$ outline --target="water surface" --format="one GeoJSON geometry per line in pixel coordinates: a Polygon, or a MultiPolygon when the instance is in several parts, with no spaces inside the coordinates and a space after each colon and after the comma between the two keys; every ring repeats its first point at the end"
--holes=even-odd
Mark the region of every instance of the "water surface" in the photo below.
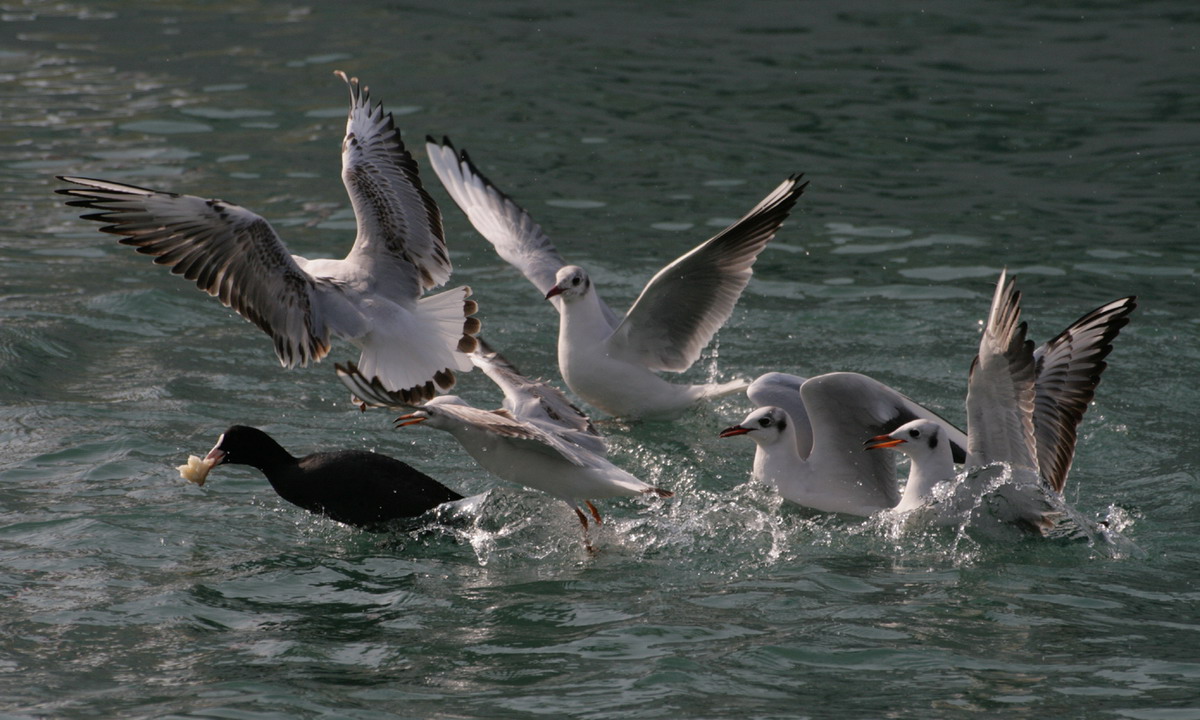
{"type": "MultiPolygon", "coordinates": [[[[1184,2],[833,4],[688,2],[656,5],[503,3],[28,2],[0,9],[0,367],[0,711],[7,717],[421,717],[757,718],[1003,715],[1200,719],[1197,391],[1200,153],[1196,8],[1184,2]],[[54,196],[56,174],[78,174],[227,199],[263,213],[299,255],[340,256],[353,238],[353,217],[337,174],[347,95],[335,68],[364,79],[418,151],[426,134],[447,135],[541,222],[570,260],[587,266],[614,307],[626,308],[657,269],[742,214],[791,172],[812,180],[797,212],[762,257],[734,316],[688,379],[854,370],[871,374],[961,422],[967,370],[999,268],[1017,274],[1033,337],[1044,341],[1087,310],[1126,294],[1141,298],[1084,424],[1066,498],[1085,515],[1107,519],[1129,544],[1003,542],[806,514],[748,482],[751,443],[715,438],[749,409],[737,396],[668,423],[602,422],[620,465],[677,493],[671,502],[610,501],[591,557],[566,506],[486,477],[447,436],[419,428],[391,431],[386,413],[354,411],[328,365],[283,372],[261,332],[96,229],[54,196]],[[448,531],[381,538],[289,507],[249,468],[221,468],[203,490],[182,483],[173,468],[235,422],[263,426],[294,451],[367,446],[403,458],[461,492],[481,495],[467,525],[448,531]]],[[[525,281],[497,258],[425,172],[445,215],[456,280],[473,286],[488,336],[528,373],[554,379],[555,315],[525,281]]],[[[485,407],[499,404],[496,390],[475,374],[462,378],[462,394],[485,407]]]]}

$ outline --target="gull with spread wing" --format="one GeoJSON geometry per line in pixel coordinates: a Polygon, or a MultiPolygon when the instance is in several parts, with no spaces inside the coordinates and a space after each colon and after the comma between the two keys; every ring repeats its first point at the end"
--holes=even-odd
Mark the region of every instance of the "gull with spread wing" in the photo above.
{"type": "Polygon", "coordinates": [[[357,219],[357,238],[345,259],[310,259],[291,254],[270,224],[261,215],[224,201],[157,191],[115,182],[76,177],[59,178],[79,186],[56,191],[73,198],[68,205],[98,210],[83,218],[109,224],[101,229],[191,281],[270,335],[281,364],[288,368],[318,361],[329,352],[331,335],[343,338],[361,349],[359,367],[389,390],[402,393],[409,403],[426,400],[454,386],[454,372],[473,368],[467,354],[474,349],[479,325],[468,286],[425,297],[424,292],[447,283],[451,273],[439,208],[420,183],[416,163],[403,144],[392,117],[378,103],[372,108],[367,88],[337,72],[350,88],[351,105],[342,150],[342,177],[357,219]]]}
{"type": "Polygon", "coordinates": [[[567,263],[531,216],[484,177],[465,152],[458,153],[448,140],[427,140],[430,164],[452,198],[502,258],[521,271],[560,313],[558,361],[563,380],[576,395],[609,415],[630,418],[659,418],[675,416],[703,399],[723,396],[746,388],[745,382],[681,385],[665,381],[657,372],[683,372],[692,366],[711,339],[729,318],[752,273],[753,263],[788,215],[807,185],[798,175],[788,178],[737,222],[663,268],[650,280],[626,315],[621,319],[602,301],[585,269],[567,263]]]}
{"type": "Polygon", "coordinates": [[[610,497],[652,495],[671,498],[672,492],[651,486],[616,466],[606,458],[603,441],[585,415],[549,384],[526,378],[488,347],[471,355],[472,359],[505,392],[503,408],[490,411],[473,407],[457,396],[444,395],[415,407],[364,374],[351,363],[337,365],[338,376],[357,398],[372,406],[415,410],[396,419],[396,427],[422,423],[451,434],[484,469],[507,481],[533,488],[566,502],[575,511],[587,539],[588,519],[580,505],[581,501],[598,525],[603,521],[592,500],[610,497]]]}
{"type": "Polygon", "coordinates": [[[752,384],[751,400],[779,403],[756,408],[739,424],[722,430],[720,437],[748,436],[757,445],[751,477],[775,487],[783,499],[818,510],[864,516],[894,506],[899,500],[895,458],[866,452],[858,438],[866,431],[881,434],[919,417],[938,424],[957,440],[960,458],[965,456],[966,435],[931,411],[877,380],[857,373],[836,372],[805,379],[779,373],[768,374],[752,384]]]}
{"type": "Polygon", "coordinates": [[[953,459],[948,455],[943,430],[920,419],[868,441],[868,449],[892,448],[911,457],[910,475],[897,512],[918,511],[933,524],[959,524],[987,517],[1041,534],[1053,529],[1061,514],[1061,494],[1074,457],[1078,427],[1100,381],[1112,343],[1136,306],[1136,297],[1122,298],[1090,311],[1049,342],[1035,349],[1026,336],[1028,324],[1020,320],[1020,292],[1003,271],[996,287],[988,319],[970,373],[966,403],[968,423],[966,482],[957,483],[953,459]],[[1005,473],[998,483],[993,474],[974,471],[1000,465],[1005,473]],[[939,494],[939,485],[949,492],[939,494]]]}

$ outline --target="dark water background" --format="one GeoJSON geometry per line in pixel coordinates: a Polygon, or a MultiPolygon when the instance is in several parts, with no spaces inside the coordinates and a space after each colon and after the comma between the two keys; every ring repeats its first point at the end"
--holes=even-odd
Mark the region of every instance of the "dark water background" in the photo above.
{"type": "MultiPolygon", "coordinates": [[[[668,3],[396,2],[29,2],[0,4],[0,716],[275,718],[585,717],[589,718],[1108,717],[1160,720],[1200,719],[1199,371],[1200,11],[1193,2],[668,3]],[[392,432],[387,414],[354,412],[328,365],[282,372],[261,332],[97,230],[54,196],[54,174],[96,176],[235,201],[270,218],[294,251],[310,257],[345,253],[354,223],[337,171],[347,94],[334,69],[362,77],[418,150],[425,134],[448,135],[540,220],[568,258],[589,268],[612,305],[625,308],[656,269],[741,214],[791,172],[813,181],[796,214],[764,254],[733,318],[689,378],[753,376],[764,371],[866,371],[961,421],[966,372],[995,277],[1002,265],[1018,276],[1034,337],[1045,340],[1088,309],[1127,294],[1141,297],[1084,426],[1066,497],[1084,514],[1106,518],[1132,543],[1113,550],[1080,544],[1004,543],[806,514],[748,482],[751,445],[714,437],[748,409],[737,396],[668,424],[603,423],[623,467],[678,494],[667,504],[609,501],[596,557],[586,555],[565,506],[485,477],[447,436],[423,429],[392,432]],[[368,446],[403,458],[479,501],[470,524],[453,532],[380,538],[312,517],[282,502],[253,470],[222,467],[203,490],[181,482],[173,468],[235,422],[263,426],[294,451],[368,446]]],[[[488,336],[530,374],[554,377],[554,312],[476,236],[427,171],[432,193],[443,203],[456,280],[474,287],[488,336]]],[[[498,403],[496,391],[475,374],[462,379],[463,394],[483,406],[498,403]]]]}

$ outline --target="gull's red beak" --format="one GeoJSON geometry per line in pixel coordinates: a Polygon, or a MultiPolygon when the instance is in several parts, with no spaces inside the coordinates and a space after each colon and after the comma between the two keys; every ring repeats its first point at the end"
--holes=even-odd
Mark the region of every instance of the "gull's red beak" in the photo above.
{"type": "Polygon", "coordinates": [[[559,285],[555,285],[546,293],[545,298],[547,300],[558,295],[562,294],[565,290],[559,285]]]}
{"type": "Polygon", "coordinates": [[[408,414],[398,417],[394,422],[394,427],[402,427],[420,423],[428,419],[428,416],[415,413],[408,414]]]}
{"type": "Polygon", "coordinates": [[[886,434],[882,434],[865,441],[865,449],[869,450],[895,447],[906,442],[903,438],[895,438],[886,434]]]}
{"type": "Polygon", "coordinates": [[[740,425],[736,425],[724,429],[719,435],[720,438],[732,437],[749,433],[751,430],[740,425]]]}

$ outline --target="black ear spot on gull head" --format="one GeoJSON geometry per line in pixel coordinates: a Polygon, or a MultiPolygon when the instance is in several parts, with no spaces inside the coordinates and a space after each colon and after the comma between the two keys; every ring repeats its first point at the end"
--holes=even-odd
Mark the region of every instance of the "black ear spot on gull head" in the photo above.
{"type": "Polygon", "coordinates": [[[938,444],[938,436],[935,432],[929,437],[928,445],[931,450],[936,448],[938,444]]]}

